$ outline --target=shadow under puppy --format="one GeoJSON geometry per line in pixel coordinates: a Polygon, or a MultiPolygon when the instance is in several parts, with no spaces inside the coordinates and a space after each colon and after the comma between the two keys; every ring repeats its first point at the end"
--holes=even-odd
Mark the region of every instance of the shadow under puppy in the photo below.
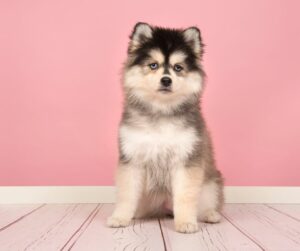
{"type": "Polygon", "coordinates": [[[219,222],[221,218],[220,213],[223,203],[223,181],[220,172],[216,169],[211,140],[199,107],[199,101],[203,88],[204,72],[200,63],[203,52],[200,31],[195,26],[184,30],[178,29],[168,29],[151,26],[145,23],[137,23],[130,37],[130,42],[128,50],[128,58],[124,66],[123,87],[125,98],[124,110],[119,130],[119,164],[116,175],[117,193],[117,202],[115,210],[106,223],[111,227],[123,227],[129,225],[132,218],[137,218],[163,215],[168,205],[174,214],[175,228],[178,232],[188,233],[196,232],[198,228],[197,220],[214,223],[219,222]]]}

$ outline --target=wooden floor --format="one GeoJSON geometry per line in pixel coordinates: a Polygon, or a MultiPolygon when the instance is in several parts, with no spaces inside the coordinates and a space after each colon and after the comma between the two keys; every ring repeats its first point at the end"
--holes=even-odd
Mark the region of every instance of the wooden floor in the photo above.
{"type": "Polygon", "coordinates": [[[200,223],[200,231],[195,234],[181,234],[174,231],[173,219],[159,219],[136,221],[129,227],[118,229],[110,229],[105,226],[106,218],[112,213],[113,205],[109,204],[48,204],[38,205],[0,205],[0,251],[36,250],[41,251],[56,250],[96,251],[117,250],[153,250],[157,251],[164,250],[182,251],[207,250],[281,250],[285,251],[300,250],[300,205],[240,204],[227,204],[224,209],[222,222],[218,224],[208,224],[200,223]]]}

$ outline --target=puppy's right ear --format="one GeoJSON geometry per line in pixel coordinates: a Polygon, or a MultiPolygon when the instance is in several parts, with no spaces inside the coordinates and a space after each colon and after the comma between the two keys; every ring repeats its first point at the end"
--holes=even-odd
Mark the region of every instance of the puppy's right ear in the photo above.
{"type": "Polygon", "coordinates": [[[135,26],[130,36],[131,42],[130,40],[129,52],[132,52],[137,48],[144,42],[151,38],[152,38],[153,29],[150,25],[146,23],[138,22],[135,26]]]}

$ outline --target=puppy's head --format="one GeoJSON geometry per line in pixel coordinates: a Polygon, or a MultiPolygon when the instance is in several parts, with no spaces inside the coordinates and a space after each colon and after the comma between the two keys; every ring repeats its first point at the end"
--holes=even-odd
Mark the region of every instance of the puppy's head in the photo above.
{"type": "Polygon", "coordinates": [[[125,92],[131,99],[147,105],[153,109],[168,113],[177,108],[181,105],[197,98],[202,89],[202,83],[203,73],[200,63],[203,51],[200,32],[195,26],[184,30],[176,29],[166,29],[158,27],[153,27],[145,23],[137,23],[130,37],[130,41],[128,51],[128,59],[125,66],[124,83],[125,92]]]}

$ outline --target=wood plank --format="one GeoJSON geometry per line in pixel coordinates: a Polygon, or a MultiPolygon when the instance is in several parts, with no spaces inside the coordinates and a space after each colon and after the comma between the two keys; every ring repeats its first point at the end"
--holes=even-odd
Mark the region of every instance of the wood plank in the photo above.
{"type": "Polygon", "coordinates": [[[84,232],[74,237],[72,241],[63,249],[66,250],[79,251],[86,250],[90,251],[109,250],[145,250],[164,251],[164,245],[157,219],[147,221],[141,220],[135,220],[131,226],[124,228],[108,228],[106,225],[106,218],[111,215],[113,208],[113,204],[104,204],[103,206],[87,227],[84,232]]]}
{"type": "Polygon", "coordinates": [[[1,250],[11,251],[20,250],[60,250],[64,245],[81,226],[86,219],[93,213],[97,206],[97,204],[71,204],[67,205],[63,204],[53,204],[49,205],[46,205],[20,221],[16,224],[12,225],[0,233],[0,244],[1,250]]]}
{"type": "Polygon", "coordinates": [[[186,250],[190,251],[209,250],[228,250],[232,251],[249,250],[249,251],[262,250],[259,246],[237,229],[228,221],[224,217],[221,222],[217,224],[210,224],[199,222],[199,232],[192,234],[185,234],[179,233],[174,230],[174,223],[173,219],[161,219],[161,225],[166,244],[167,250],[178,251],[186,250]]]}
{"type": "Polygon", "coordinates": [[[270,204],[266,205],[282,213],[287,215],[288,216],[297,220],[300,221],[300,204],[270,204]]]}
{"type": "Polygon", "coordinates": [[[2,231],[11,225],[21,220],[27,216],[33,213],[44,205],[40,204],[26,204],[22,205],[18,204],[8,204],[6,205],[0,205],[0,232],[2,231]]]}
{"type": "Polygon", "coordinates": [[[300,250],[300,222],[295,220],[261,204],[227,204],[224,211],[224,215],[237,227],[255,241],[266,250],[287,250],[291,251],[296,250],[300,250]]]}

